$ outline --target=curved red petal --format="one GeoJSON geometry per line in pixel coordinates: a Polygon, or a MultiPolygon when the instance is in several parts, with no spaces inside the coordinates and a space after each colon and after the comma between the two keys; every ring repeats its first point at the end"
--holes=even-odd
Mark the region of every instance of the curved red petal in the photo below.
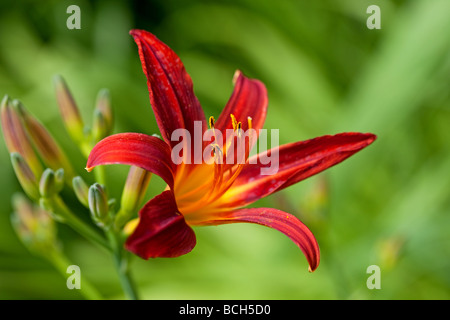
{"type": "Polygon", "coordinates": [[[232,114],[234,115],[237,121],[242,123],[242,128],[245,132],[248,128],[248,117],[252,118],[252,127],[258,132],[263,126],[266,118],[268,102],[267,90],[265,86],[261,81],[254,79],[250,79],[246,77],[239,71],[237,71],[234,77],[234,89],[230,98],[215,124],[215,128],[221,131],[225,137],[226,129],[233,129],[232,122],[230,116],[232,114]]]}
{"type": "Polygon", "coordinates": [[[343,133],[332,136],[328,135],[304,141],[283,145],[278,148],[278,157],[274,156],[275,152],[274,149],[259,154],[249,159],[249,162],[239,175],[227,194],[229,200],[227,204],[232,207],[239,207],[244,206],[257,200],[316,174],[339,163],[371,144],[376,138],[374,134],[354,133],[343,133]],[[263,161],[262,158],[269,155],[272,161],[268,163],[267,158],[263,161]],[[272,168],[273,172],[268,168],[272,168]]]}
{"type": "Polygon", "coordinates": [[[142,168],[159,176],[173,189],[174,180],[173,175],[170,147],[162,140],[156,137],[138,133],[121,133],[106,137],[95,145],[88,158],[86,169],[90,171],[96,166],[101,165],[118,164],[133,165],[142,168]]]}
{"type": "Polygon", "coordinates": [[[142,30],[131,30],[130,33],[133,37],[138,47],[143,70],[147,78],[147,82],[150,96],[150,100],[157,122],[163,138],[167,143],[173,147],[176,143],[171,141],[172,132],[176,129],[183,128],[187,129],[190,133],[194,133],[194,121],[201,121],[202,135],[206,128],[206,123],[204,114],[199,102],[194,93],[192,81],[179,57],[165,44],[154,35],[149,32],[142,30]]]}
{"type": "Polygon", "coordinates": [[[172,192],[168,190],[155,197],[142,208],[139,213],[140,220],[138,225],[135,230],[128,238],[125,245],[128,250],[145,259],[160,257],[177,257],[188,253],[196,246],[196,239],[195,234],[191,228],[187,225],[182,215],[178,211],[174,197],[172,192]]]}
{"type": "Polygon", "coordinates": [[[248,158],[251,149],[257,140],[259,134],[259,130],[262,129],[266,118],[268,103],[267,91],[265,85],[259,80],[246,78],[240,71],[237,71],[233,79],[234,85],[234,90],[229,100],[221,113],[214,126],[223,136],[222,146],[232,146],[233,152],[227,151],[224,162],[232,165],[227,165],[224,170],[236,163],[240,163],[248,158]],[[244,140],[241,140],[236,137],[228,134],[233,132],[234,127],[231,115],[234,116],[236,122],[240,122],[244,140]],[[244,147],[245,153],[238,157],[242,152],[238,149],[244,147]],[[252,132],[248,131],[249,127],[249,119],[251,119],[251,126],[252,132]]]}
{"type": "Polygon", "coordinates": [[[268,208],[249,208],[247,209],[241,209],[230,212],[224,213],[214,219],[196,224],[201,225],[216,225],[241,222],[258,224],[278,230],[290,238],[303,252],[309,264],[309,269],[312,273],[318,267],[320,260],[320,252],[318,244],[313,234],[298,218],[288,213],[276,209],[268,208]]]}

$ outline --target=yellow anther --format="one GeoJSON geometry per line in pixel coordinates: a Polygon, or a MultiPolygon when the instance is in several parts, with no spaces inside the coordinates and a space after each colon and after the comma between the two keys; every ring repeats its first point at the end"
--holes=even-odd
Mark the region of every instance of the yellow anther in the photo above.
{"type": "Polygon", "coordinates": [[[210,129],[213,129],[215,124],[215,120],[213,116],[210,116],[209,119],[209,125],[210,129]]]}
{"type": "Polygon", "coordinates": [[[250,117],[247,118],[248,122],[248,128],[251,129],[252,129],[252,118],[250,117]]]}
{"type": "Polygon", "coordinates": [[[240,122],[238,122],[237,127],[237,134],[239,138],[242,134],[242,123],[240,122]]]}
{"type": "Polygon", "coordinates": [[[237,124],[238,126],[235,116],[232,114],[230,114],[231,119],[234,132],[237,128],[237,124]]]}

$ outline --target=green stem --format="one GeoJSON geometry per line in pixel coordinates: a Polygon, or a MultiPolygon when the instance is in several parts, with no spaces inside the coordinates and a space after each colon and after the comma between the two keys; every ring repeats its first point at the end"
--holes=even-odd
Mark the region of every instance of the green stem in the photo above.
{"type": "Polygon", "coordinates": [[[97,182],[104,186],[106,186],[106,178],[105,167],[103,166],[96,166],[98,167],[94,168],[94,173],[96,181],[97,182]]]}
{"type": "MultiPolygon", "coordinates": [[[[135,285],[131,278],[130,271],[128,267],[128,260],[124,253],[123,246],[123,242],[120,238],[119,234],[114,230],[114,225],[105,231],[109,241],[109,246],[113,252],[114,263],[121,285],[126,297],[131,300],[138,300],[138,297],[135,285]]],[[[94,170],[95,179],[99,183],[105,187],[107,183],[106,178],[105,167],[103,166],[97,166],[94,170]]]]}
{"type": "Polygon", "coordinates": [[[111,244],[112,249],[113,247],[115,265],[119,278],[122,288],[127,298],[131,300],[138,300],[138,297],[135,285],[131,278],[130,273],[128,266],[128,258],[124,255],[123,244],[118,234],[114,232],[113,228],[111,226],[106,232],[111,244]]]}
{"type": "Polygon", "coordinates": [[[53,209],[57,215],[61,216],[65,220],[63,221],[70,226],[76,231],[89,240],[98,245],[104,249],[111,251],[110,245],[108,243],[105,238],[78,218],[75,214],[73,214],[60,197],[56,195],[51,199],[52,201],[53,209]]]}
{"type": "MultiPolygon", "coordinates": [[[[45,255],[47,258],[64,277],[68,277],[67,270],[68,266],[72,265],[68,259],[60,252],[55,249],[51,250],[45,255]]],[[[93,300],[101,300],[102,298],[99,292],[90,283],[86,278],[80,275],[81,286],[80,291],[86,299],[93,300]]]]}

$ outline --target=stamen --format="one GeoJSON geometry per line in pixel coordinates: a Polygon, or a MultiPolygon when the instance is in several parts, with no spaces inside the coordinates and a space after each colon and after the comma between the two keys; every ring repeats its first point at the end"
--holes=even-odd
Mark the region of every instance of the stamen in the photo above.
{"type": "Polygon", "coordinates": [[[215,168],[215,175],[212,189],[216,189],[216,186],[220,187],[223,177],[223,154],[221,149],[216,145],[214,148],[214,152],[215,164],[214,162],[215,168]]]}
{"type": "MultiPolygon", "coordinates": [[[[252,130],[248,134],[248,143],[246,140],[246,135],[243,134],[243,126],[242,122],[238,122],[234,115],[230,114],[231,121],[234,133],[231,137],[227,137],[223,149],[219,147],[215,132],[215,120],[213,116],[209,117],[208,123],[213,132],[216,143],[210,144],[212,155],[214,158],[214,168],[210,168],[215,171],[210,173],[209,177],[196,187],[179,196],[178,200],[185,200],[186,202],[182,210],[188,213],[202,208],[208,206],[221,197],[232,185],[241,172],[249,162],[246,161],[249,154],[249,150],[253,144],[253,141],[256,137],[252,130]],[[228,163],[227,155],[233,156],[237,152],[237,159],[235,158],[232,163],[228,163]],[[231,147],[235,150],[230,150],[231,147]],[[190,200],[191,196],[194,199],[190,200]]],[[[248,129],[253,129],[252,117],[247,117],[248,129]]]]}
{"type": "Polygon", "coordinates": [[[214,129],[215,121],[214,117],[212,116],[210,116],[209,121],[209,125],[210,129],[214,129]]]}
{"type": "Polygon", "coordinates": [[[236,131],[237,126],[237,122],[235,116],[232,114],[230,114],[231,119],[234,132],[235,131],[236,131]]]}
{"type": "Polygon", "coordinates": [[[237,133],[238,137],[241,137],[242,133],[242,123],[240,122],[238,122],[237,127],[237,133]]]}
{"type": "MultiPolygon", "coordinates": [[[[217,144],[218,142],[215,129],[215,118],[212,116],[210,116],[208,121],[210,129],[211,130],[212,130],[214,138],[214,142],[217,144]]],[[[213,151],[214,153],[214,148],[213,151]]]]}
{"type": "Polygon", "coordinates": [[[252,119],[249,115],[247,118],[248,122],[249,138],[249,144],[248,153],[250,153],[250,150],[253,146],[253,135],[254,131],[252,125],[252,119]]]}

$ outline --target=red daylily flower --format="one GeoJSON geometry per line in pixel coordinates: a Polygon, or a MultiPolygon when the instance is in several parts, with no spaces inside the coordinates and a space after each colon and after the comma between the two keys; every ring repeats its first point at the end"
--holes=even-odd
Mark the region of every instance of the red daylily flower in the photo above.
{"type": "MultiPolygon", "coordinates": [[[[171,134],[177,129],[185,129],[195,137],[195,122],[200,123],[201,135],[207,130],[208,124],[199,102],[194,94],[192,81],[179,58],[171,49],[152,34],[141,30],[131,30],[131,34],[137,44],[144,73],[147,77],[151,104],[163,139],[139,133],[120,133],[105,138],[93,148],[87,162],[87,171],[98,165],[121,164],[138,166],[160,176],[168,185],[165,191],[148,202],[139,212],[139,223],[126,242],[126,248],[144,259],[152,257],[176,257],[190,252],[196,244],[196,238],[191,226],[214,225],[243,222],[258,224],[277,229],[286,235],[302,250],[309,264],[309,271],[315,271],[320,259],[318,244],[312,232],[294,215],[273,208],[242,208],[261,198],[283,189],[339,163],[372,143],[376,138],[374,134],[354,133],[345,133],[324,136],[309,140],[287,144],[249,158],[249,152],[255,139],[246,142],[244,156],[247,161],[231,164],[225,161],[212,163],[174,163],[170,155],[179,141],[171,141],[171,134]],[[271,175],[263,175],[260,170],[268,166],[258,159],[278,150],[277,172],[271,175]]],[[[209,123],[211,129],[221,131],[254,129],[257,134],[264,124],[268,102],[266,88],[260,81],[245,77],[240,71],[234,76],[234,92],[216,122],[211,116],[209,123]]],[[[213,156],[224,159],[240,145],[224,138],[221,142],[222,148],[213,148],[213,156]]],[[[194,141],[184,140],[187,150],[194,150],[194,141]]],[[[238,133],[231,139],[238,140],[242,138],[238,133]]]]}

